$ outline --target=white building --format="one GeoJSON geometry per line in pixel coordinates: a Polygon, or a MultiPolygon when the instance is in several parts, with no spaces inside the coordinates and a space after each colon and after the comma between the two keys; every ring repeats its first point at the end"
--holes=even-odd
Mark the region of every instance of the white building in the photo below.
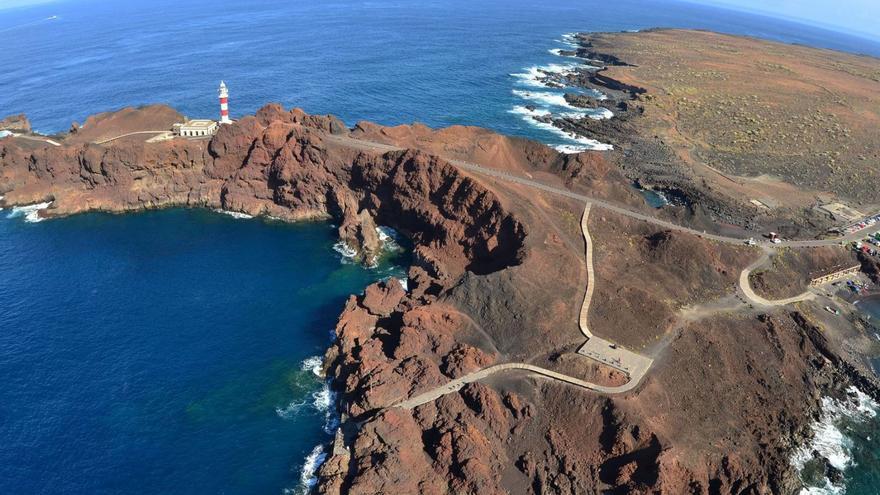
{"type": "Polygon", "coordinates": [[[182,124],[175,124],[174,129],[176,134],[182,137],[202,137],[213,136],[216,132],[218,128],[218,123],[215,121],[207,119],[196,119],[192,120],[188,120],[182,124]]]}

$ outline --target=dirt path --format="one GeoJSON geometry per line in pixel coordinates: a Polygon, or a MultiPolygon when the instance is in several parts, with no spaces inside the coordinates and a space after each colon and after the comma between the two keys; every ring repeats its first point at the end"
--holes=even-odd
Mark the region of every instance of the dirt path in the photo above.
{"type": "Polygon", "coordinates": [[[750,284],[749,277],[752,272],[770,261],[770,252],[765,250],[762,256],[756,261],[747,267],[740,273],[739,282],[740,289],[744,297],[753,305],[769,307],[782,306],[795,303],[814,299],[816,296],[813,292],[807,291],[799,295],[788,298],[777,300],[768,300],[756,294],[750,284]]]}

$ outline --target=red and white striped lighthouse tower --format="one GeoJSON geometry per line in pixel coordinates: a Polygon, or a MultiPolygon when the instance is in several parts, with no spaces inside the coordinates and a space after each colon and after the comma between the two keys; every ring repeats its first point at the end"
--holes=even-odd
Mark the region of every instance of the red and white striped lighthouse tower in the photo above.
{"type": "Polygon", "coordinates": [[[220,124],[231,124],[232,122],[229,117],[228,102],[228,90],[225,82],[221,81],[219,89],[219,96],[221,113],[221,117],[220,124]]]}

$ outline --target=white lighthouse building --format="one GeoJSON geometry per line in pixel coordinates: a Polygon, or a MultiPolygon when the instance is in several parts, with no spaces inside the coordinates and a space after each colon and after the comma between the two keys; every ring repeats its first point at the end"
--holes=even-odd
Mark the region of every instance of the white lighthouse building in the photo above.
{"type": "Polygon", "coordinates": [[[220,124],[231,124],[232,122],[229,117],[228,100],[228,90],[226,85],[224,81],[221,81],[219,89],[219,97],[220,103],[221,115],[220,124]]]}

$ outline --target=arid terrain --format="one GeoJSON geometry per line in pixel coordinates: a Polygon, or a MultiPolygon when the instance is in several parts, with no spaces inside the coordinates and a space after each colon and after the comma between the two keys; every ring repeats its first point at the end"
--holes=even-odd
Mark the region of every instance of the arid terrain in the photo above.
{"type": "Polygon", "coordinates": [[[703,31],[651,30],[635,33],[579,34],[577,54],[603,70],[584,69],[566,79],[571,85],[600,89],[610,97],[603,103],[619,116],[609,121],[556,119],[557,126],[619,146],[616,161],[629,177],[646,185],[679,193],[698,205],[694,209],[717,220],[757,228],[784,229],[792,235],[829,226],[827,214],[813,209],[817,205],[839,200],[867,214],[880,208],[875,183],[880,171],[880,143],[875,129],[880,121],[880,59],[703,31]]]}
{"type": "MultiPolygon", "coordinates": [[[[850,313],[832,319],[822,307],[846,303],[807,287],[809,274],[834,270],[839,264],[860,263],[852,252],[832,241],[809,248],[831,221],[811,217],[814,194],[828,194],[866,204],[872,200],[863,185],[818,181],[820,162],[798,160],[766,147],[782,138],[769,122],[760,127],[747,119],[780,102],[744,79],[733,60],[765,60],[750,53],[769,53],[759,41],[676,31],[590,37],[595,49],[638,66],[615,67],[607,74],[646,91],[619,97],[646,109],[619,123],[632,137],[618,140],[615,151],[566,155],[535,142],[502,136],[473,126],[433,130],[419,125],[388,128],[366,122],[349,129],[335,117],[309,115],[273,103],[231,125],[223,125],[215,137],[155,141],[141,133],[176,122],[176,111],[160,105],[97,115],[69,132],[50,138],[28,134],[0,139],[0,207],[52,203],[39,213],[47,218],[94,210],[125,212],[170,206],[217,208],[287,220],[334,220],[341,238],[367,263],[381,247],[376,225],[392,226],[413,241],[413,264],[408,271],[408,290],[391,279],[370,286],[343,307],[323,368],[337,393],[341,422],[315,491],[325,493],[795,493],[802,485],[789,460],[809,437],[824,395],[843,397],[852,384],[879,399],[880,391],[859,350],[871,339],[850,313]],[[766,272],[751,272],[775,246],[746,246],[747,229],[761,223],[788,222],[803,241],[785,243],[766,272]],[[633,178],[684,191],[692,201],[706,197],[711,207],[655,211],[630,186],[633,178]],[[784,214],[731,215],[744,196],[721,184],[724,173],[784,214]],[[674,166],[673,179],[651,182],[651,168],[635,162],[653,141],[674,166]],[[719,125],[744,111],[743,125],[763,129],[740,143],[732,125],[719,125]],[[760,93],[756,102],[719,107],[716,117],[709,101],[736,101],[760,93]],[[710,71],[699,58],[730,52],[710,71]],[[679,89],[701,81],[715,92],[679,89]],[[741,224],[715,225],[726,214],[741,224]]],[[[868,136],[835,101],[801,100],[791,118],[820,110],[839,119],[841,136],[868,136]]],[[[873,73],[840,54],[788,47],[803,58],[838,55],[846,76],[870,81],[873,73]]],[[[855,150],[836,158],[842,177],[876,164],[876,145],[860,161],[855,150]]],[[[790,138],[799,142],[812,139],[817,152],[832,140],[809,129],[790,138]]],[[[840,72],[810,75],[831,88],[840,83],[840,72]]],[[[864,120],[879,109],[870,99],[862,103],[864,120]]]]}

